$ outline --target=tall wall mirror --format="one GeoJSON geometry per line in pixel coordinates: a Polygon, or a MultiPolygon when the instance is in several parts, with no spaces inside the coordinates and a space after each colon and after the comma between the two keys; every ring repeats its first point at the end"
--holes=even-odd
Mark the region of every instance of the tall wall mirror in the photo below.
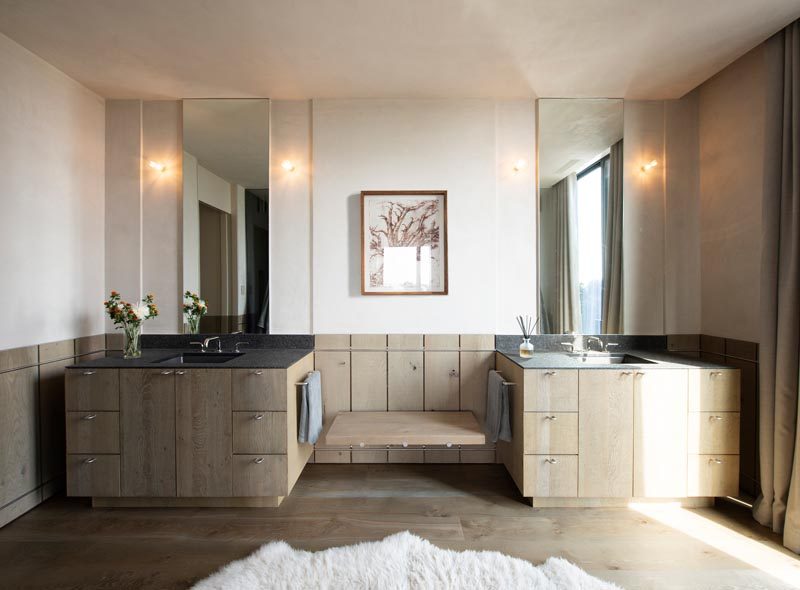
{"type": "Polygon", "coordinates": [[[224,333],[228,332],[269,333],[269,101],[265,99],[198,99],[183,101],[183,290],[198,294],[207,303],[207,313],[201,317],[199,331],[205,333],[224,333]]]}
{"type": "Polygon", "coordinates": [[[623,138],[623,101],[619,99],[540,99],[538,105],[539,137],[539,221],[540,332],[552,334],[580,333],[585,334],[614,334],[623,332],[622,252],[624,143],[623,138]]]}

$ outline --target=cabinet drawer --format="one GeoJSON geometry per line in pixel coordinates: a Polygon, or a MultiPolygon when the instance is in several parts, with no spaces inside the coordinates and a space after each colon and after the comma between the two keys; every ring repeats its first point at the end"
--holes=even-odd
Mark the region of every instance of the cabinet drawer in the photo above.
{"type": "Polygon", "coordinates": [[[288,467],[286,455],[235,455],[233,459],[233,495],[246,497],[269,496],[285,496],[288,492],[288,467]]]}
{"type": "Polygon", "coordinates": [[[524,454],[553,454],[572,455],[578,453],[578,413],[552,412],[525,412],[524,417],[524,454]]]}
{"type": "Polygon", "coordinates": [[[91,453],[114,454],[119,453],[119,412],[77,412],[69,411],[66,418],[66,447],[68,453],[91,453]]]}
{"type": "Polygon", "coordinates": [[[273,453],[277,454],[286,453],[287,445],[287,412],[233,412],[233,454],[273,453]]]}
{"type": "Polygon", "coordinates": [[[119,455],[97,455],[83,454],[79,455],[69,454],[67,458],[67,495],[73,496],[120,497],[120,462],[119,455]]]}
{"type": "Polygon", "coordinates": [[[287,411],[287,378],[285,370],[277,369],[233,369],[232,374],[232,402],[233,410],[250,411],[287,411]]]}
{"type": "Polygon", "coordinates": [[[739,454],[740,423],[740,414],[735,412],[689,412],[688,447],[689,453],[696,454],[739,454]]]}
{"type": "Polygon", "coordinates": [[[119,407],[119,371],[115,369],[67,369],[66,374],[65,389],[66,393],[65,402],[66,410],[79,411],[117,411],[119,407]]]}
{"type": "Polygon", "coordinates": [[[690,372],[690,384],[689,411],[696,412],[740,412],[740,371],[736,369],[700,369],[690,372]]]}
{"type": "Polygon", "coordinates": [[[547,412],[578,412],[578,370],[525,370],[524,375],[525,388],[524,411],[547,412]]]}
{"type": "Polygon", "coordinates": [[[574,455],[524,455],[524,487],[523,497],[541,497],[572,498],[577,497],[578,487],[578,457],[574,455]]]}
{"type": "Polygon", "coordinates": [[[739,488],[739,455],[690,455],[688,463],[689,467],[688,478],[688,495],[702,497],[737,496],[739,488]]]}

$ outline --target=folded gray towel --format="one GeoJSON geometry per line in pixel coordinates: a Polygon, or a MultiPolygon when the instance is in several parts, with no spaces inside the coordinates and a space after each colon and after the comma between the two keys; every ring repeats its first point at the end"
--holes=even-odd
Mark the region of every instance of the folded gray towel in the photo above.
{"type": "Polygon", "coordinates": [[[322,417],[323,411],[322,407],[321,374],[319,371],[311,371],[304,382],[301,393],[301,403],[298,433],[298,442],[305,443],[307,442],[312,444],[316,443],[322,430],[322,417]]]}
{"type": "Polygon", "coordinates": [[[488,377],[486,415],[484,428],[486,434],[494,444],[499,440],[510,442],[512,438],[510,419],[510,405],[509,386],[505,383],[501,374],[495,370],[491,370],[488,377]]]}

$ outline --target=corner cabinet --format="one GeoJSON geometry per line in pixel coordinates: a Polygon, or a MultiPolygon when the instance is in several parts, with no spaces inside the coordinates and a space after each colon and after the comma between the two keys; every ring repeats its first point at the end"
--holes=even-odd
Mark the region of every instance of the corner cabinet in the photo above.
{"type": "Polygon", "coordinates": [[[313,450],[311,445],[297,443],[299,395],[297,385],[313,368],[313,353],[285,369],[153,369],[93,369],[71,368],[67,370],[67,493],[71,496],[91,496],[98,506],[276,506],[289,494],[313,450]]]}
{"type": "Polygon", "coordinates": [[[525,498],[531,498],[534,505],[590,506],[622,503],[634,498],[708,498],[738,494],[739,414],[739,373],[738,369],[650,368],[638,366],[622,369],[524,369],[498,352],[495,366],[513,384],[511,394],[512,442],[498,444],[498,454],[525,498]]]}

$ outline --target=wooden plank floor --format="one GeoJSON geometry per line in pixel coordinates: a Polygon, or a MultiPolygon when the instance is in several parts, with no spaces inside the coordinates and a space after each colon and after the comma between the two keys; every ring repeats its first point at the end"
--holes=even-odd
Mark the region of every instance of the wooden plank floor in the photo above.
{"type": "MultiPolygon", "coordinates": [[[[764,571],[721,549],[718,541],[709,543],[630,508],[562,508],[534,509],[522,502],[503,467],[494,465],[309,465],[291,495],[278,509],[91,509],[86,501],[56,497],[0,530],[0,588],[184,588],[228,562],[247,555],[266,541],[282,539],[297,547],[312,550],[377,538],[408,529],[440,546],[455,549],[497,550],[541,564],[550,555],[564,556],[590,572],[628,588],[786,588],[793,586],[764,571]]],[[[783,563],[800,567],[794,555],[781,548],[777,537],[753,522],[745,510],[726,504],[714,509],[683,510],[684,515],[740,540],[748,557],[765,551],[783,563]]]]}

